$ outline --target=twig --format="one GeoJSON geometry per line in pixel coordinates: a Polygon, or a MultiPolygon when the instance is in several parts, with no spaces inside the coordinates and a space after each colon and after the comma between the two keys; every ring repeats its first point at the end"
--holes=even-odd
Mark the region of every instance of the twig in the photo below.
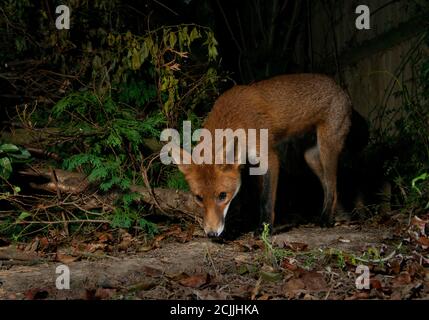
{"type": "Polygon", "coordinates": [[[178,16],[179,14],[175,11],[164,4],[157,0],[152,0],[156,3],[169,11],[175,15],[178,16]]]}
{"type": "Polygon", "coordinates": [[[55,224],[74,223],[105,223],[109,224],[112,223],[108,220],[85,219],[77,219],[75,220],[68,220],[48,221],[21,221],[18,223],[16,224],[24,224],[28,225],[33,224],[55,224]]]}
{"type": "Polygon", "coordinates": [[[378,259],[365,259],[357,257],[355,257],[356,260],[367,263],[378,263],[385,262],[389,260],[395,256],[398,249],[399,250],[401,248],[402,244],[402,242],[401,242],[396,249],[392,251],[389,255],[384,258],[378,259]]]}

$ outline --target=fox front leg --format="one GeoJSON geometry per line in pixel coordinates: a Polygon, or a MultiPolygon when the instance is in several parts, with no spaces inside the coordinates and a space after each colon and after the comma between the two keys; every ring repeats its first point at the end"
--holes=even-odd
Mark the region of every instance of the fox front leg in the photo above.
{"type": "Polygon", "coordinates": [[[264,229],[264,223],[268,224],[271,232],[272,232],[275,216],[275,206],[277,187],[278,178],[279,170],[279,162],[278,157],[275,153],[271,153],[269,160],[269,168],[265,175],[260,176],[260,199],[259,204],[260,220],[259,224],[258,233],[262,233],[264,229]]]}

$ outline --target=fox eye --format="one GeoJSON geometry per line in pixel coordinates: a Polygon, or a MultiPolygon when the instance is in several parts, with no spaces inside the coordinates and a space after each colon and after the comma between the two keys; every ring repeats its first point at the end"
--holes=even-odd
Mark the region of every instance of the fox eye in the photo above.
{"type": "Polygon", "coordinates": [[[227,196],[226,192],[223,192],[219,193],[218,197],[219,201],[221,201],[225,200],[227,196]]]}
{"type": "Polygon", "coordinates": [[[203,197],[199,195],[196,195],[195,197],[198,202],[202,202],[203,201],[203,197]]]}

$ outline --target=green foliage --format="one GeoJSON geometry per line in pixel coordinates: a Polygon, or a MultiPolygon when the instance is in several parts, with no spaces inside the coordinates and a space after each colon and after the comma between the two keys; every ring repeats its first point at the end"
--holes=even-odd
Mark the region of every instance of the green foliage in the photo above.
{"type": "Polygon", "coordinates": [[[163,115],[159,113],[153,113],[142,119],[136,118],[137,110],[120,103],[116,103],[110,96],[102,100],[93,93],[87,91],[80,93],[74,93],[60,100],[53,108],[52,115],[62,126],[66,135],[75,136],[75,139],[60,146],[62,150],[71,148],[76,142],[83,147],[79,153],[68,156],[64,159],[63,167],[67,170],[83,169],[88,175],[89,182],[99,182],[101,190],[106,191],[116,186],[124,190],[139,176],[136,171],[137,165],[132,159],[141,160],[141,149],[144,137],[152,137],[160,134],[160,130],[165,123],[163,115]]]}
{"type": "Polygon", "coordinates": [[[129,105],[133,105],[139,108],[144,107],[148,103],[152,101],[156,98],[157,94],[155,85],[147,84],[144,80],[138,81],[132,79],[126,85],[122,85],[120,92],[118,97],[120,101],[129,105]]]}
{"type": "MultiPolygon", "coordinates": [[[[392,90],[391,94],[401,99],[401,103],[398,107],[387,105],[376,108],[375,120],[380,121],[371,127],[372,144],[368,147],[369,152],[385,155],[384,164],[385,176],[393,182],[394,190],[393,198],[397,205],[403,207],[405,211],[426,208],[429,204],[429,182],[426,175],[429,170],[429,81],[429,55],[421,50],[414,50],[405,58],[412,62],[413,73],[419,77],[418,81],[410,85],[400,81],[398,76],[392,76],[396,91],[392,90]]],[[[429,37],[425,40],[429,44],[429,37]]]]}
{"type": "MultiPolygon", "coordinates": [[[[167,127],[180,127],[181,121],[189,119],[195,127],[201,126],[201,120],[218,93],[219,76],[217,68],[218,44],[213,32],[208,27],[192,24],[164,25],[162,19],[152,19],[135,24],[129,18],[130,10],[122,1],[94,0],[71,1],[72,24],[80,27],[58,32],[52,22],[52,14],[45,5],[38,2],[6,0],[1,13],[6,19],[0,19],[0,64],[4,65],[13,60],[37,61],[37,65],[32,65],[32,76],[27,77],[19,85],[10,80],[13,86],[24,87],[21,91],[17,89],[20,95],[42,97],[49,103],[40,102],[27,119],[37,130],[42,127],[59,128],[59,132],[51,135],[53,143],[48,148],[61,156],[63,169],[83,171],[91,183],[103,191],[119,190],[123,197],[115,204],[116,210],[108,213],[114,226],[128,227],[136,226],[149,233],[155,233],[155,226],[141,217],[142,213],[133,206],[134,194],[129,191],[130,184],[143,184],[142,168],[146,169],[150,184],[182,189],[187,188],[184,178],[176,169],[163,167],[157,160],[151,161],[157,148],[147,144],[147,140],[158,141],[161,130],[167,127]]],[[[6,178],[10,176],[12,166],[21,152],[11,150],[6,153],[0,153],[0,174],[6,178]]]]}
{"type": "Polygon", "coordinates": [[[177,169],[174,169],[172,172],[167,175],[166,182],[166,186],[171,189],[184,190],[186,191],[190,189],[185,179],[183,174],[177,169]]]}
{"type": "Polygon", "coordinates": [[[3,183],[9,179],[12,173],[13,169],[13,164],[27,162],[31,157],[30,153],[25,149],[20,147],[13,144],[5,143],[0,145],[0,178],[2,178],[0,181],[0,189],[3,185],[3,183]]]}
{"type": "Polygon", "coordinates": [[[129,228],[134,225],[138,225],[141,229],[149,235],[152,236],[158,233],[158,229],[156,225],[140,216],[138,212],[127,207],[122,207],[124,208],[119,208],[115,209],[112,215],[111,220],[111,226],[115,228],[129,228]]]}

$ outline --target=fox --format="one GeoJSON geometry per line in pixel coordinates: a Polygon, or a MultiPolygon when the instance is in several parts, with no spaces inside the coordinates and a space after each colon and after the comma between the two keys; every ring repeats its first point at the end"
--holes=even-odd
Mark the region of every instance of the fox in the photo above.
{"type": "MultiPolygon", "coordinates": [[[[277,76],[247,85],[235,85],[217,98],[202,126],[214,135],[215,129],[268,129],[268,170],[257,178],[260,189],[259,210],[259,231],[266,222],[270,227],[271,232],[274,224],[276,195],[279,176],[279,157],[277,146],[288,138],[315,130],[317,143],[304,152],[304,159],[312,171],[319,179],[322,185],[324,194],[323,208],[321,214],[321,227],[333,227],[337,202],[337,170],[339,158],[351,125],[351,117],[352,109],[350,97],[331,77],[321,74],[303,73],[277,76]]],[[[239,192],[241,184],[241,162],[237,161],[225,164],[214,164],[181,163],[179,158],[174,161],[184,176],[197,204],[203,208],[203,228],[209,238],[220,237],[225,227],[225,219],[231,202],[239,192]]],[[[189,152],[178,147],[181,156],[189,152]]],[[[197,145],[205,143],[201,140],[197,145]]],[[[233,159],[238,159],[237,154],[233,159]]]]}

